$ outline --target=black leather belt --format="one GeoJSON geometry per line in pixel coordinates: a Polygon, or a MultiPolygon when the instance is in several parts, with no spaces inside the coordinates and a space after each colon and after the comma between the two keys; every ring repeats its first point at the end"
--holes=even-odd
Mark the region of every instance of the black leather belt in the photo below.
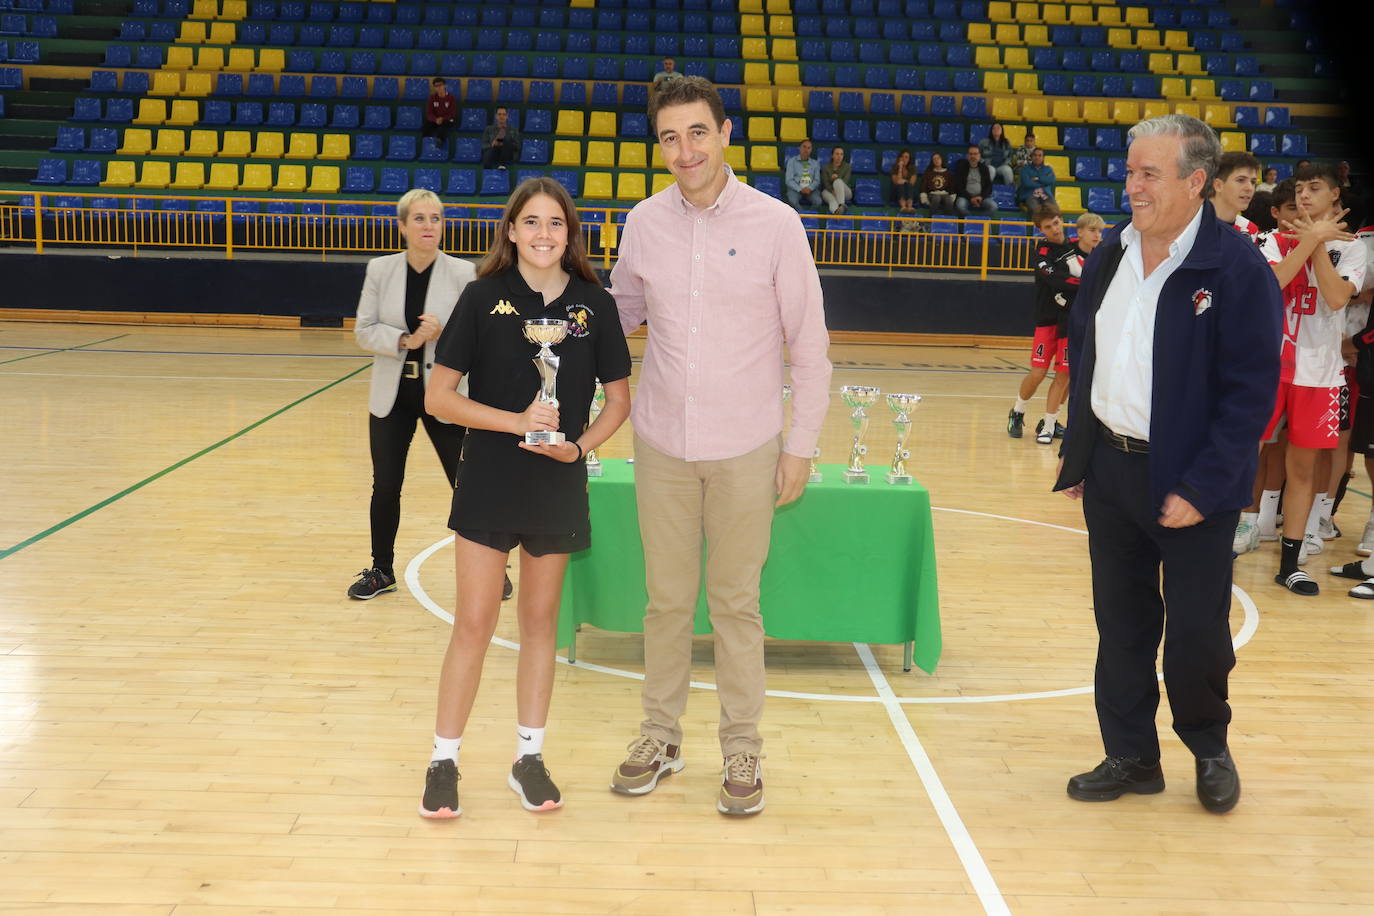
{"type": "Polygon", "coordinates": [[[1102,438],[1108,443],[1118,450],[1127,453],[1148,454],[1150,450],[1150,445],[1148,441],[1117,434],[1106,426],[1101,425],[1102,438]]]}

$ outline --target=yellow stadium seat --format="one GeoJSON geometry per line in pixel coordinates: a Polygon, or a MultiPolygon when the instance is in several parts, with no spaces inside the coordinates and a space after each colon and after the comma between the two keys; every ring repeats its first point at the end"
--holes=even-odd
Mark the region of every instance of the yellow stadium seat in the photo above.
{"type": "Polygon", "coordinates": [[[1041,17],[1043,22],[1049,25],[1060,25],[1068,23],[1068,11],[1066,6],[1062,4],[1044,4],[1041,9],[1041,17]]]}
{"type": "Polygon", "coordinates": [[[322,139],[322,145],[318,158],[324,160],[348,160],[351,150],[350,136],[346,134],[325,134],[322,139]]]}
{"type": "Polygon", "coordinates": [[[1140,119],[1150,119],[1162,116],[1170,113],[1170,106],[1168,102],[1160,100],[1151,100],[1144,103],[1140,115],[1140,119]]]}
{"type": "MultiPolygon", "coordinates": [[[[661,146],[657,143],[650,144],[651,158],[651,166],[655,169],[666,169],[661,146]]],[[[729,148],[727,148],[726,162],[729,162],[729,148]]]]}
{"type": "Polygon", "coordinates": [[[988,23],[972,22],[968,24],[967,37],[967,43],[975,45],[989,45],[994,43],[992,31],[992,26],[988,23]]]}
{"type": "Polygon", "coordinates": [[[780,121],[779,126],[778,139],[785,143],[798,143],[808,137],[807,124],[805,118],[783,117],[780,121]]]}
{"type": "Polygon", "coordinates": [[[284,147],[284,135],[279,132],[261,132],[256,135],[256,143],[250,158],[263,159],[283,159],[284,147]]]}
{"type": "Polygon", "coordinates": [[[776,86],[802,86],[799,65],[785,62],[775,64],[773,70],[773,81],[776,86]]]}
{"type": "Polygon", "coordinates": [[[621,142],[617,148],[618,164],[621,169],[644,169],[648,167],[647,154],[646,155],[647,144],[639,142],[621,142]]]}
{"type": "Polygon", "coordinates": [[[1027,127],[1022,124],[1006,124],[1004,127],[1004,135],[1013,148],[1023,145],[1027,131],[1027,127]]]}
{"type": "Polygon", "coordinates": [[[307,186],[306,167],[302,165],[281,165],[278,169],[277,180],[272,190],[279,192],[288,192],[297,193],[304,192],[307,186]]]}
{"type": "Polygon", "coordinates": [[[615,197],[620,200],[627,200],[636,201],[644,199],[647,195],[645,177],[643,173],[637,172],[620,172],[617,177],[615,197]]]}
{"type": "Polygon", "coordinates": [[[584,113],[579,110],[564,109],[559,111],[555,129],[557,135],[565,136],[580,137],[585,135],[585,122],[584,113]]]}
{"type": "Polygon", "coordinates": [[[1073,99],[1055,99],[1052,105],[1052,118],[1059,123],[1069,123],[1073,124],[1080,123],[1082,119],[1079,110],[1078,102],[1073,99]]]}
{"type": "Polygon", "coordinates": [[[994,23],[1012,22],[1016,21],[1014,16],[1012,3],[1001,0],[993,0],[988,4],[987,11],[987,19],[994,23]]]}
{"type": "Polygon", "coordinates": [[[1153,52],[1148,55],[1147,64],[1149,71],[1156,74],[1170,74],[1174,72],[1174,58],[1171,53],[1163,52],[1153,52]]]}
{"type": "Polygon", "coordinates": [[[1023,38],[1025,45],[1033,47],[1048,47],[1052,46],[1047,25],[1031,24],[1025,26],[1023,30],[1023,38]]]}
{"type": "Polygon", "coordinates": [[[767,34],[765,18],[763,15],[753,14],[745,14],[740,16],[740,30],[739,34],[742,36],[764,36],[767,34]]]}
{"type": "Polygon", "coordinates": [[[223,0],[218,18],[222,20],[238,21],[247,17],[247,4],[246,0],[223,0]]]}
{"type": "Polygon", "coordinates": [[[1174,99],[1187,98],[1188,94],[1187,81],[1180,78],[1163,78],[1160,82],[1160,91],[1164,98],[1169,99],[1174,99]]]}
{"type": "Polygon", "coordinates": [[[257,191],[261,192],[270,191],[272,187],[272,173],[270,165],[259,163],[244,165],[242,182],[239,186],[239,191],[257,191]]]}
{"type": "MultiPolygon", "coordinates": [[[[975,46],[974,66],[979,69],[986,70],[998,69],[1002,67],[1000,49],[995,46],[985,45],[975,46]]],[[[984,73],[985,80],[992,74],[984,73]]]]}
{"type": "Polygon", "coordinates": [[[587,142],[585,165],[588,167],[613,168],[615,164],[615,145],[612,141],[600,140],[587,142]]]}
{"type": "Polygon", "coordinates": [[[236,39],[236,25],[231,22],[216,22],[210,24],[207,40],[207,44],[232,45],[236,39]]]}
{"type": "Polygon", "coordinates": [[[1193,102],[1179,102],[1174,105],[1174,113],[1196,118],[1200,120],[1202,116],[1201,106],[1193,102]]]}
{"type": "Polygon", "coordinates": [[[776,142],[778,138],[774,118],[766,116],[752,116],[747,119],[747,137],[750,142],[776,142]]]}
{"type": "Polygon", "coordinates": [[[1147,28],[1151,26],[1151,22],[1148,9],[1144,7],[1126,7],[1124,11],[1126,24],[1140,28],[1147,28]]]}
{"type": "Polygon", "coordinates": [[[117,151],[119,155],[128,156],[147,156],[151,150],[152,142],[152,131],[144,128],[128,128],[124,130],[123,143],[117,151]]]}
{"type": "Polygon", "coordinates": [[[318,142],[317,135],[312,133],[291,133],[288,148],[284,158],[289,159],[300,159],[313,160],[318,155],[318,142]]]}
{"type": "Polygon", "coordinates": [[[166,102],[161,99],[154,99],[144,98],[139,101],[138,113],[131,123],[138,124],[161,124],[166,121],[167,111],[166,102]]]}
{"type": "Polygon", "coordinates": [[[610,199],[614,197],[611,174],[604,172],[588,172],[583,175],[583,197],[590,199],[610,199]]]}
{"type": "Polygon", "coordinates": [[[991,118],[995,121],[1004,121],[1015,120],[1020,117],[1018,101],[1014,98],[993,98],[991,108],[991,118]]]}
{"type": "MultiPolygon", "coordinates": [[[[768,29],[770,35],[785,38],[791,38],[795,36],[795,31],[793,17],[789,15],[773,15],[768,18],[768,29]]],[[[775,59],[778,54],[774,53],[775,59]]]]}
{"type": "Polygon", "coordinates": [[[134,187],[150,189],[166,189],[171,181],[171,171],[169,162],[146,160],[142,164],[140,176],[134,187]]]}
{"type": "Polygon", "coordinates": [[[185,153],[185,135],[183,131],[178,129],[161,129],[157,131],[156,142],[151,154],[160,156],[179,157],[185,153]]]}
{"type": "Polygon", "coordinates": [[[1112,107],[1112,119],[1115,123],[1133,125],[1141,120],[1140,113],[1140,106],[1138,102],[1125,100],[1117,100],[1112,107]]]}
{"type": "Polygon", "coordinates": [[[1149,29],[1138,29],[1135,33],[1135,46],[1142,50],[1160,50],[1166,47],[1158,30],[1149,29]]]}
{"type": "Polygon", "coordinates": [[[770,50],[770,57],[776,61],[794,61],[798,60],[796,40],[792,38],[773,38],[770,50]]]}
{"type": "Polygon", "coordinates": [[[1202,76],[1207,74],[1200,54],[1177,54],[1175,68],[1179,74],[1202,76]]]}
{"type": "Polygon", "coordinates": [[[210,95],[213,89],[213,75],[206,72],[192,72],[186,74],[180,94],[187,97],[204,97],[210,95]]]}
{"type": "Polygon", "coordinates": [[[984,91],[988,93],[1010,93],[1011,89],[1008,75],[1004,72],[985,72],[983,75],[983,83],[984,91]]]}
{"type": "Polygon", "coordinates": [[[1188,32],[1183,30],[1168,30],[1164,32],[1163,46],[1170,49],[1178,51],[1190,51],[1192,48],[1189,42],[1188,32]]]}
{"type": "Polygon", "coordinates": [[[173,46],[167,49],[166,60],[164,66],[164,70],[187,70],[192,69],[194,62],[193,50],[188,47],[173,46]]]}
{"type": "MultiPolygon", "coordinates": [[[[1069,157],[1061,155],[1046,155],[1044,159],[1045,164],[1051,167],[1058,181],[1062,182],[1075,180],[1072,172],[1069,157]]],[[[1041,129],[1037,128],[1036,135],[1039,143],[1041,129]]]]}
{"type": "Polygon", "coordinates": [[[555,140],[552,160],[552,165],[562,167],[581,167],[583,163],[581,151],[581,145],[580,141],[564,140],[555,140]]]}
{"type": "Polygon", "coordinates": [[[222,48],[214,47],[203,47],[198,50],[193,68],[194,70],[218,71],[224,69],[224,52],[222,48]]]}
{"type": "Polygon", "coordinates": [[[996,44],[1004,46],[1022,44],[1021,30],[1018,24],[1011,23],[997,24],[994,33],[994,40],[996,44]]]}
{"type": "Polygon", "coordinates": [[[107,166],[105,179],[101,183],[101,187],[131,187],[135,180],[135,166],[134,162],[116,161],[110,161],[107,166]]]}
{"type": "Polygon", "coordinates": [[[239,166],[231,163],[213,163],[210,168],[209,177],[203,188],[207,190],[215,190],[232,191],[238,189],[239,179],[239,166]]]}
{"type": "Polygon", "coordinates": [[[738,11],[741,13],[763,13],[764,9],[762,0],[741,0],[738,4],[738,11]]]}
{"type": "Polygon", "coordinates": [[[748,88],[745,94],[745,109],[751,111],[774,111],[773,90],[762,88],[748,88]]]}
{"type": "Polygon", "coordinates": [[[807,109],[803,90],[791,88],[777,89],[776,107],[779,112],[798,113],[806,113],[807,109]]]}
{"type": "Polygon", "coordinates": [[[256,72],[279,73],[285,69],[285,51],[280,48],[264,48],[259,51],[256,72]]]}
{"type": "Polygon", "coordinates": [[[1113,5],[1103,5],[1097,7],[1096,14],[1096,24],[1100,26],[1121,26],[1123,21],[1121,8],[1113,5]]]}
{"type": "Polygon", "coordinates": [[[1222,104],[1207,104],[1204,110],[1204,119],[1206,123],[1214,128],[1227,128],[1235,126],[1230,106],[1222,104]]]}
{"type": "Polygon", "coordinates": [[[204,21],[187,20],[182,22],[176,42],[184,44],[191,43],[205,43],[207,36],[207,25],[204,21]]]}
{"type": "Polygon", "coordinates": [[[218,154],[219,142],[217,131],[212,130],[199,129],[190,131],[190,137],[186,150],[186,155],[195,157],[212,158],[218,154]]]}
{"type": "Polygon", "coordinates": [[[743,70],[743,76],[744,84],[748,86],[767,86],[772,84],[769,66],[766,62],[745,62],[743,70]]]}
{"type": "Polygon", "coordinates": [[[614,113],[597,111],[590,114],[586,136],[593,137],[613,137],[617,136],[616,118],[614,113]]]}
{"type": "Polygon", "coordinates": [[[254,53],[252,48],[230,48],[225,71],[245,73],[254,70],[254,53]]]}
{"type": "Polygon", "coordinates": [[[1044,21],[1040,10],[1037,4],[1033,2],[1025,2],[1025,0],[1021,0],[1015,4],[1015,21],[1022,23],[1039,23],[1044,21]]]}
{"type": "Polygon", "coordinates": [[[247,131],[238,131],[226,131],[221,138],[221,145],[218,156],[228,158],[249,158],[251,151],[251,134],[247,131]]]}
{"type": "Polygon", "coordinates": [[[1013,75],[1013,92],[1019,95],[1038,95],[1040,91],[1038,75],[1032,72],[1018,72],[1013,75]]]}
{"type": "Polygon", "coordinates": [[[766,39],[759,37],[744,38],[741,43],[741,57],[745,60],[759,61],[767,59],[769,55],[766,39]]]}
{"type": "Polygon", "coordinates": [[[177,99],[172,102],[170,113],[166,121],[167,125],[184,126],[192,126],[199,122],[200,118],[198,102],[192,100],[177,99]]]}
{"type": "Polygon", "coordinates": [[[340,168],[336,166],[314,166],[311,170],[311,179],[307,191],[311,193],[326,193],[331,194],[338,193],[340,186],[340,168]]]}
{"type": "Polygon", "coordinates": [[[750,147],[749,158],[751,171],[780,171],[777,148],[770,145],[755,145],[750,147]]]}
{"type": "Polygon", "coordinates": [[[671,174],[657,173],[653,176],[651,188],[654,195],[666,189],[675,183],[675,179],[671,174]]]}
{"type": "Polygon", "coordinates": [[[181,90],[181,73],[169,71],[155,71],[152,75],[150,95],[166,96],[179,95],[181,90]]]}
{"type": "Polygon", "coordinates": [[[732,145],[725,148],[725,162],[738,174],[746,170],[745,155],[745,148],[742,146],[732,145]]]}
{"type": "Polygon", "coordinates": [[[1048,150],[1062,149],[1062,145],[1059,138],[1059,131],[1057,126],[1049,126],[1041,123],[1033,129],[1039,147],[1048,150]]]}
{"type": "Polygon", "coordinates": [[[1073,5],[1069,7],[1069,21],[1073,24],[1083,26],[1094,24],[1093,10],[1091,6],[1085,5],[1073,5]]]}
{"type": "Polygon", "coordinates": [[[1205,101],[1208,100],[1214,100],[1218,98],[1215,81],[1210,79],[1193,79],[1190,84],[1190,94],[1192,99],[1205,101]]]}
{"type": "Polygon", "coordinates": [[[1086,123],[1093,124],[1110,123],[1111,119],[1108,102],[1104,100],[1083,100],[1082,105],[1082,120],[1086,123]]]}
{"type": "Polygon", "coordinates": [[[191,17],[196,19],[209,20],[215,19],[218,14],[218,3],[214,0],[196,0],[192,7],[191,17]]]}
{"type": "Polygon", "coordinates": [[[1237,131],[1221,131],[1219,137],[1223,151],[1228,152],[1234,151],[1241,152],[1246,151],[1247,137],[1246,133],[1237,131]]]}
{"type": "Polygon", "coordinates": [[[1066,214],[1074,214],[1083,212],[1085,208],[1082,201],[1082,193],[1080,188],[1075,186],[1065,187],[1056,188],[1055,199],[1062,212],[1066,214]]]}
{"type": "Polygon", "coordinates": [[[1117,27],[1119,28],[1109,28],[1107,32],[1107,42],[1110,47],[1118,49],[1129,49],[1134,47],[1129,29],[1117,27]]]}
{"type": "Polygon", "coordinates": [[[205,172],[204,165],[199,162],[178,162],[176,167],[174,180],[169,184],[172,189],[180,189],[193,190],[202,188],[205,183],[205,172]]]}
{"type": "Polygon", "coordinates": [[[1008,47],[1003,50],[1003,67],[1008,70],[1031,70],[1031,66],[1028,49],[1024,47],[1008,47]]]}
{"type": "Polygon", "coordinates": [[[767,14],[790,14],[792,11],[792,5],[791,0],[767,0],[765,5],[767,14]]]}

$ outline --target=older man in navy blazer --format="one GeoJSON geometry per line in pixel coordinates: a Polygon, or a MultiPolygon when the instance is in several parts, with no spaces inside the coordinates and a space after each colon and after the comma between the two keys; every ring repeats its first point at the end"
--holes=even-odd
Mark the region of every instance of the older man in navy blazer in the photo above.
{"type": "Polygon", "coordinates": [[[1273,408],[1278,383],[1282,319],[1282,298],[1273,272],[1249,239],[1223,224],[1203,197],[1221,152],[1215,132],[1194,117],[1170,115],[1141,122],[1130,131],[1126,189],[1133,219],[1112,229],[1087,263],[1070,325],[1070,365],[1074,366],[1070,421],[1055,489],[1082,500],[1089,536],[1095,613],[1099,634],[1094,697],[1107,758],[1096,769],[1070,778],[1067,794],[1082,801],[1107,801],[1129,792],[1148,794],[1164,789],[1155,716],[1160,696],[1154,661],[1163,635],[1163,670],[1176,732],[1196,758],[1196,794],[1207,811],[1228,812],[1240,798],[1240,782],[1227,745],[1227,678],[1235,660],[1230,631],[1231,541],[1240,508],[1248,506],[1257,463],[1257,446],[1273,408]]]}

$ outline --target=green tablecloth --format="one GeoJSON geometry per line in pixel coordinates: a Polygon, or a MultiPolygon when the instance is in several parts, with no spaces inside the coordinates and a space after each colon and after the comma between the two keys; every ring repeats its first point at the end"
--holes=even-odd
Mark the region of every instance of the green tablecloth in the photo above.
{"type": "MultiPolygon", "coordinates": [[[[779,510],[775,516],[770,554],[761,579],[761,609],[767,635],[780,639],[891,644],[914,642],[914,662],[925,671],[933,674],[942,648],[936,567],[929,493],[922,485],[891,486],[884,478],[886,467],[870,467],[871,481],[866,485],[844,484],[841,465],[822,465],[823,482],[809,484],[802,500],[779,510]]],[[[633,465],[623,460],[603,460],[604,476],[589,480],[593,548],[572,556],[565,579],[559,627],[559,647],[571,645],[577,625],[585,623],[611,631],[640,632],[647,599],[633,481],[633,465]]],[[[710,633],[704,588],[698,602],[695,633],[710,633]]]]}

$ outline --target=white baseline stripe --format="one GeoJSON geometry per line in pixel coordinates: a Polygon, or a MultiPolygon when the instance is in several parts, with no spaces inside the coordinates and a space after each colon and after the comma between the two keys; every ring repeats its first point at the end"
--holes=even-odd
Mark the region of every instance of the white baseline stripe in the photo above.
{"type": "Polygon", "coordinates": [[[69,378],[73,379],[92,378],[135,380],[180,380],[203,381],[249,381],[272,382],[296,382],[316,384],[335,380],[331,378],[246,377],[240,376],[229,377],[169,375],[131,375],[80,373],[56,373],[13,371],[0,370],[0,374],[20,376],[53,377],[69,378]]]}
{"type": "Polygon", "coordinates": [[[898,735],[966,872],[987,914],[1011,914],[995,881],[943,785],[920,741],[895,696],[886,678],[878,666],[868,645],[855,642],[854,647],[863,663],[898,735]]]}

